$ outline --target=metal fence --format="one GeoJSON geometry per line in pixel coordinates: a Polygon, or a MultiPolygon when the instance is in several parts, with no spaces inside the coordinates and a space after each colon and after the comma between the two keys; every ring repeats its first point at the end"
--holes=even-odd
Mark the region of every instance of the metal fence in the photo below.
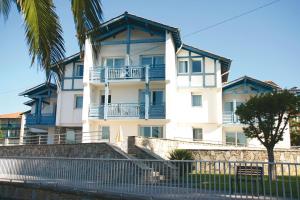
{"type": "Polygon", "coordinates": [[[239,162],[217,161],[174,161],[152,160],[127,160],[105,159],[85,159],[51,158],[0,158],[0,179],[10,181],[22,181],[29,183],[59,187],[68,187],[71,189],[124,194],[144,195],[148,197],[163,199],[259,199],[300,199],[300,163],[272,163],[273,169],[273,175],[269,177],[268,168],[271,163],[261,162],[239,162]]]}

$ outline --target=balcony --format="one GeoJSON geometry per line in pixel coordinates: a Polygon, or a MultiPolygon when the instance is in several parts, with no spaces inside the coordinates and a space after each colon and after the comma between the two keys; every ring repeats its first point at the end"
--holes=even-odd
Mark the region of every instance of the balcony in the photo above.
{"type": "Polygon", "coordinates": [[[43,114],[43,113],[39,116],[35,114],[27,114],[26,117],[26,124],[27,126],[40,125],[55,125],[56,118],[55,113],[47,113],[43,114]]]}
{"type": "Polygon", "coordinates": [[[105,77],[107,77],[107,81],[109,82],[128,81],[132,80],[133,81],[143,81],[147,79],[152,80],[164,80],[165,78],[165,65],[161,65],[157,66],[150,66],[148,70],[146,66],[125,66],[117,68],[103,67],[97,67],[90,70],[90,82],[95,83],[105,83],[105,77]]]}
{"type": "MultiPolygon", "coordinates": [[[[132,103],[111,103],[113,104],[108,104],[107,109],[107,118],[110,119],[145,119],[145,106],[144,104],[132,103]]],[[[165,105],[150,105],[149,108],[149,119],[164,119],[165,117],[165,105]]],[[[89,117],[91,118],[104,119],[104,114],[105,106],[103,105],[91,105],[89,111],[89,117]]]]}
{"type": "Polygon", "coordinates": [[[22,122],[18,123],[12,123],[6,124],[8,123],[0,124],[0,130],[16,130],[20,129],[21,125],[20,123],[22,122]]]}
{"type": "Polygon", "coordinates": [[[240,123],[239,118],[234,112],[228,112],[224,111],[223,114],[223,123],[226,124],[238,124],[240,123]]]}

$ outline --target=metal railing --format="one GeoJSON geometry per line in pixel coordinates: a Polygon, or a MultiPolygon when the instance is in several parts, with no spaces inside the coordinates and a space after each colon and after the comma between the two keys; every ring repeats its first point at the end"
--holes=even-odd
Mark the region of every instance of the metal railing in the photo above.
{"type": "Polygon", "coordinates": [[[38,134],[26,135],[19,137],[12,137],[8,138],[0,139],[0,145],[8,146],[11,145],[32,145],[53,144],[67,144],[88,143],[110,142],[109,135],[107,136],[102,135],[102,131],[95,131],[93,132],[71,132],[56,134],[38,134]]]}
{"type": "Polygon", "coordinates": [[[43,113],[39,116],[36,114],[26,114],[26,125],[53,125],[55,124],[56,116],[55,112],[51,112],[53,113],[43,113]]]}
{"type": "Polygon", "coordinates": [[[109,81],[130,80],[145,80],[147,75],[149,79],[154,79],[152,80],[158,79],[162,79],[162,81],[165,77],[165,65],[157,65],[153,66],[141,65],[135,66],[131,65],[129,66],[122,66],[113,68],[111,67],[106,66],[96,67],[90,69],[90,81],[93,83],[104,83],[106,74],[107,72],[107,80],[109,81]],[[147,66],[149,70],[147,71],[147,66]]]}
{"type": "Polygon", "coordinates": [[[108,159],[40,158],[22,158],[14,157],[12,158],[0,158],[0,179],[4,181],[23,181],[27,183],[66,188],[86,191],[105,192],[120,194],[144,195],[153,199],[231,199],[300,199],[300,163],[278,163],[256,162],[201,161],[175,161],[153,160],[130,160],[108,159]],[[272,177],[268,172],[269,166],[272,166],[272,177]]]}
{"type": "Polygon", "coordinates": [[[224,111],[223,114],[223,122],[224,124],[233,123],[239,124],[240,123],[238,115],[237,115],[233,112],[224,111]]]}

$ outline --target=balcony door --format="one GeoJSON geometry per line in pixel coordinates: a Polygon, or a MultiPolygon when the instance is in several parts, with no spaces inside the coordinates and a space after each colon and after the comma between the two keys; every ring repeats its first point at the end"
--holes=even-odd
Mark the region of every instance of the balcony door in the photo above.
{"type": "Polygon", "coordinates": [[[125,66],[125,60],[126,59],[122,58],[118,57],[120,58],[105,58],[104,63],[104,65],[110,68],[120,68],[125,66]]]}
{"type": "Polygon", "coordinates": [[[146,66],[144,65],[149,65],[151,67],[163,67],[165,63],[164,60],[164,56],[160,55],[156,55],[158,56],[142,56],[141,59],[141,65],[146,66]]]}

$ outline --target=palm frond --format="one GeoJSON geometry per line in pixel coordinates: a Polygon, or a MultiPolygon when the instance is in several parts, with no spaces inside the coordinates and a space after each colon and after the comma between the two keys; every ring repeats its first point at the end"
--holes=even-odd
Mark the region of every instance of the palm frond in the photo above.
{"type": "Polygon", "coordinates": [[[103,19],[102,16],[103,14],[101,1],[99,0],[72,0],[71,5],[74,18],[74,20],[76,28],[78,41],[80,49],[82,52],[84,42],[85,40],[85,34],[87,30],[91,29],[100,25],[103,19]]]}
{"type": "Polygon", "coordinates": [[[12,4],[15,3],[15,0],[0,0],[0,17],[1,15],[3,16],[5,20],[7,20],[12,4]]]}
{"type": "Polygon", "coordinates": [[[27,43],[29,47],[29,53],[32,58],[32,64],[36,61],[42,69],[44,69],[46,72],[50,70],[52,63],[56,63],[60,60],[64,58],[65,51],[64,42],[62,35],[62,29],[57,15],[55,12],[55,8],[52,0],[17,0],[17,3],[20,8],[20,12],[24,15],[26,37],[27,43]]]}

